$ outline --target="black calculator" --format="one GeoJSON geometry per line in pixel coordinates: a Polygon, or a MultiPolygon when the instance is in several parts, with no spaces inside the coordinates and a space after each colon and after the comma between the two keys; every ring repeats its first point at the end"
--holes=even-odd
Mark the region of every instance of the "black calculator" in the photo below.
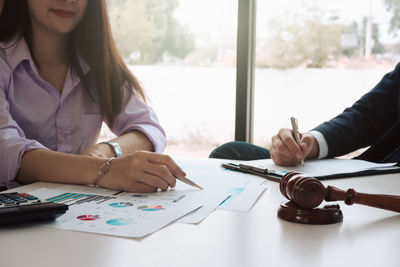
{"type": "Polygon", "coordinates": [[[59,216],[65,213],[68,209],[68,205],[59,203],[55,203],[44,201],[32,195],[25,193],[11,192],[13,193],[0,193],[0,225],[14,225],[24,223],[36,222],[40,221],[49,220],[53,220],[59,216]]]}

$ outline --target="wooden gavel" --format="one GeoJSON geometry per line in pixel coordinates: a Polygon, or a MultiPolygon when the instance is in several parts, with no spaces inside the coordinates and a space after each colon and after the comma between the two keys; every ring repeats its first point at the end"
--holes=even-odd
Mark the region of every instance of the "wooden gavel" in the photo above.
{"type": "Polygon", "coordinates": [[[349,189],[346,191],[340,189],[332,186],[325,187],[321,182],[314,178],[305,176],[297,172],[290,172],[284,175],[280,183],[280,191],[285,197],[301,208],[306,209],[312,209],[320,205],[323,200],[328,201],[344,201],[346,205],[351,205],[355,203],[382,209],[398,212],[400,212],[400,196],[376,194],[357,193],[354,189],[349,189]]]}

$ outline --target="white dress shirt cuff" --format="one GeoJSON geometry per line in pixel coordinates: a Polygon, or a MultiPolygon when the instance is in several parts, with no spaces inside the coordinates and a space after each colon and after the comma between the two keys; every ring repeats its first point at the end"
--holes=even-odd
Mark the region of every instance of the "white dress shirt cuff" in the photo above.
{"type": "Polygon", "coordinates": [[[318,159],[320,159],[325,158],[328,154],[328,146],[325,138],[320,132],[316,131],[310,131],[309,133],[313,135],[317,141],[319,145],[319,154],[318,159]]]}

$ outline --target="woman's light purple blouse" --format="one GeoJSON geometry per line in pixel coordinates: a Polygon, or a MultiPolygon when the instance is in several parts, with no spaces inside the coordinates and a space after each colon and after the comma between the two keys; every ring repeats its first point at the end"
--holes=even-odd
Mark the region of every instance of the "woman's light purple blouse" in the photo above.
{"type": "MultiPolygon", "coordinates": [[[[96,98],[83,87],[78,75],[70,69],[68,73],[61,93],[55,88],[40,77],[25,41],[22,39],[17,45],[13,46],[0,42],[0,186],[15,187],[14,180],[19,169],[23,153],[35,149],[48,149],[61,152],[77,154],[84,149],[96,143],[103,120],[107,123],[100,111],[100,107],[96,98]]],[[[133,130],[138,130],[144,133],[152,142],[156,152],[162,152],[166,145],[164,129],[160,126],[154,110],[140,99],[124,90],[125,101],[123,110],[117,115],[111,129],[114,134],[118,136],[133,130]]],[[[88,84],[89,92],[95,92],[95,81],[88,84]]],[[[86,75],[90,75],[89,69],[86,65],[86,75]]]]}

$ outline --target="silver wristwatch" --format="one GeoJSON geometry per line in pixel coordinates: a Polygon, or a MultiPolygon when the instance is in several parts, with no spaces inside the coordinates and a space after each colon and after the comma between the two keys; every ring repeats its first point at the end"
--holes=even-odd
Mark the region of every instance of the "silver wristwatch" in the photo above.
{"type": "Polygon", "coordinates": [[[117,157],[121,157],[122,155],[122,150],[119,144],[115,142],[107,141],[103,142],[102,142],[99,144],[105,143],[103,144],[108,144],[111,148],[116,158],[117,157]]]}

